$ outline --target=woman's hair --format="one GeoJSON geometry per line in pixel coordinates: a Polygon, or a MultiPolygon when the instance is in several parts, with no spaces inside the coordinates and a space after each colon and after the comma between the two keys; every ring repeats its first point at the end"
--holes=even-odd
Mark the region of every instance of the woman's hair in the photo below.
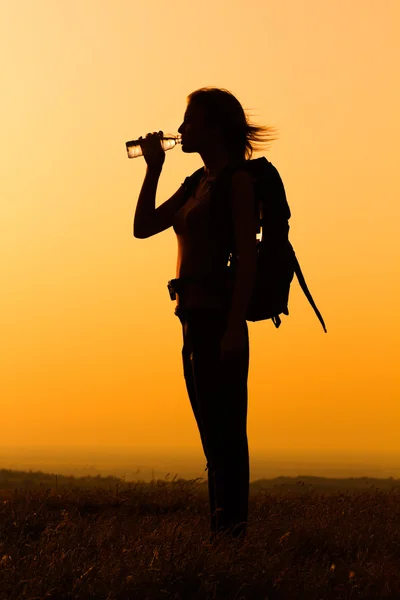
{"type": "Polygon", "coordinates": [[[274,136],[276,128],[268,126],[259,126],[250,123],[246,114],[240,103],[232,93],[225,89],[210,87],[204,87],[196,90],[187,97],[188,105],[193,106],[199,106],[203,107],[206,124],[211,127],[215,127],[220,131],[223,142],[226,146],[228,152],[232,159],[240,161],[250,159],[254,150],[259,151],[277,137],[274,136]],[[263,146],[258,145],[253,142],[261,142],[263,146]]]}

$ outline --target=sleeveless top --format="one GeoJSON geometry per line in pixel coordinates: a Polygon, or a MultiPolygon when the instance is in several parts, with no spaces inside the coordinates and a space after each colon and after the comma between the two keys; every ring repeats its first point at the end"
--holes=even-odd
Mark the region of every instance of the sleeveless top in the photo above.
{"type": "MultiPolygon", "coordinates": [[[[176,212],[173,221],[173,228],[177,237],[178,251],[176,274],[176,278],[188,276],[213,277],[221,273],[226,266],[227,258],[222,238],[217,235],[210,218],[210,191],[208,182],[212,182],[214,178],[203,178],[192,195],[187,200],[183,206],[176,212]]],[[[209,284],[199,283],[191,283],[185,285],[184,291],[176,300],[177,307],[186,308],[193,307],[200,308],[226,308],[227,302],[226,294],[222,294],[216,287],[209,284]]]]}

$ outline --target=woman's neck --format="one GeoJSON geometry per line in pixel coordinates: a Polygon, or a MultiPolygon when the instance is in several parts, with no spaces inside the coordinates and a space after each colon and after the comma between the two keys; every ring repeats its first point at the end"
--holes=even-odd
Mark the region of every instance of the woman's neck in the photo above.
{"type": "Polygon", "coordinates": [[[228,153],[223,149],[215,146],[201,152],[200,153],[204,163],[204,173],[206,177],[212,179],[217,177],[217,176],[228,163],[230,162],[228,153]]]}

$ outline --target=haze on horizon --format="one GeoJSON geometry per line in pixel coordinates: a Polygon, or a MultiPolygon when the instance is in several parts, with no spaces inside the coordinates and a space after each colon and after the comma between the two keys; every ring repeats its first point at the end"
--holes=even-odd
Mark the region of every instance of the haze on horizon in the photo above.
{"type": "MultiPolygon", "coordinates": [[[[172,5],[155,0],[142,3],[55,2],[22,0],[3,4],[0,10],[0,39],[3,83],[0,104],[3,121],[0,160],[2,195],[0,222],[1,350],[2,445],[11,455],[46,446],[54,456],[63,448],[85,447],[105,456],[118,446],[158,458],[195,456],[201,473],[205,466],[200,440],[185,388],[181,360],[182,333],[165,285],[176,272],[176,239],[172,229],[145,241],[132,238],[133,215],[145,172],[143,159],[127,160],[125,141],[152,131],[177,132],[190,91],[209,85],[226,88],[236,95],[255,123],[276,126],[279,137],[264,154],[281,173],[292,214],[290,237],[311,292],[324,317],[329,332],[325,334],[295,278],[289,304],[290,314],[277,331],[271,322],[249,323],[250,357],[248,431],[250,459],[304,456],[319,459],[380,461],[394,470],[400,453],[399,424],[400,372],[398,345],[400,330],[398,267],[400,263],[398,157],[400,89],[398,74],[400,4],[396,0],[322,3],[317,0],[269,2],[258,0],[227,5],[204,0],[201,10],[181,0],[172,5]]],[[[189,173],[203,165],[198,154],[184,155],[179,148],[167,152],[157,194],[157,205],[171,196],[189,173]]]]}
{"type": "MultiPolygon", "coordinates": [[[[177,478],[192,479],[200,477],[206,478],[201,450],[179,449],[167,451],[159,449],[135,451],[128,448],[109,447],[105,449],[87,448],[47,448],[43,447],[29,448],[0,448],[0,469],[7,469],[69,475],[77,477],[101,475],[105,477],[109,475],[120,477],[126,481],[177,478]]],[[[319,456],[303,454],[292,455],[284,454],[273,454],[269,456],[251,453],[250,464],[250,482],[264,478],[268,479],[281,476],[309,476],[335,478],[363,477],[400,478],[400,456],[392,457],[381,455],[331,455],[319,456]]]]}

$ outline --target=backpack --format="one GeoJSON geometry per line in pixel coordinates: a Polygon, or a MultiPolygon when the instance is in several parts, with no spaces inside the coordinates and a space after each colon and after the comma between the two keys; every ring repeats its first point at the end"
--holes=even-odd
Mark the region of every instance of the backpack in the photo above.
{"type": "MultiPolygon", "coordinates": [[[[235,276],[238,260],[234,242],[232,213],[230,205],[232,177],[235,170],[244,169],[251,175],[254,184],[255,208],[259,223],[256,242],[257,246],[257,271],[253,291],[246,314],[246,320],[252,322],[271,319],[277,329],[281,323],[280,314],[289,315],[288,305],[290,286],[295,273],[302,289],[313,308],[325,332],[327,332],[324,321],[309,291],[293,248],[288,238],[290,228],[288,221],[291,215],[282,180],[276,168],[264,157],[227,165],[211,184],[210,209],[210,220],[218,230],[218,235],[226,235],[227,265],[224,278],[231,290],[235,276]]],[[[184,202],[193,193],[204,173],[204,166],[196,171],[183,182],[185,193],[184,202]]]]}

